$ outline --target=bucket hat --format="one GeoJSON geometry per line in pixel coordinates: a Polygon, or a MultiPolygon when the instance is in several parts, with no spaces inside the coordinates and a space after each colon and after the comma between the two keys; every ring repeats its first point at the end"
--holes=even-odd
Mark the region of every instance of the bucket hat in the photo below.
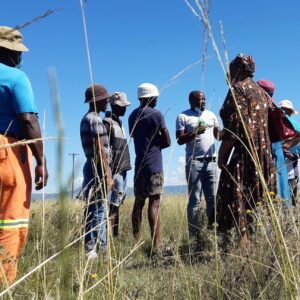
{"type": "Polygon", "coordinates": [[[137,94],[139,99],[141,98],[145,98],[158,97],[160,95],[158,90],[156,86],[154,84],[148,83],[142,83],[138,88],[137,94]]]}
{"type": "Polygon", "coordinates": [[[93,100],[98,101],[107,99],[111,96],[110,95],[107,90],[103,85],[98,84],[94,84],[86,89],[85,94],[85,103],[89,103],[95,101],[93,100]]]}
{"type": "Polygon", "coordinates": [[[0,47],[2,47],[10,50],[22,52],[29,51],[29,49],[24,45],[22,41],[23,37],[21,33],[18,31],[10,27],[4,26],[0,26],[0,47]]]}
{"type": "Polygon", "coordinates": [[[278,105],[279,107],[284,108],[290,109],[293,112],[291,113],[296,115],[298,113],[294,108],[292,102],[289,100],[285,99],[285,100],[280,101],[278,105]]]}
{"type": "Polygon", "coordinates": [[[113,105],[117,105],[122,107],[126,107],[132,104],[127,100],[127,97],[125,93],[119,92],[115,92],[113,93],[112,93],[109,99],[110,104],[113,105]]]}

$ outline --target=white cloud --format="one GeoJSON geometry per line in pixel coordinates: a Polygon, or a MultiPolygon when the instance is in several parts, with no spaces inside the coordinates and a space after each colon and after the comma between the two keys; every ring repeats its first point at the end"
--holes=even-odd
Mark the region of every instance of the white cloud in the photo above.
{"type": "Polygon", "coordinates": [[[179,156],[177,160],[177,162],[181,164],[185,164],[185,156],[179,156]]]}
{"type": "Polygon", "coordinates": [[[177,160],[176,168],[171,170],[167,170],[167,171],[165,174],[164,181],[164,185],[167,186],[180,185],[184,185],[186,184],[185,173],[185,157],[183,156],[179,156],[177,160]]]}

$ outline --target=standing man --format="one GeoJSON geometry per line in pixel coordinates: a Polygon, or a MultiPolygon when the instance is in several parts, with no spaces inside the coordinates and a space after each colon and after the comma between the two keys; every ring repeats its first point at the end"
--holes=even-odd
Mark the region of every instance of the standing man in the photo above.
{"type": "Polygon", "coordinates": [[[85,103],[89,103],[89,109],[82,119],[80,126],[80,133],[82,145],[86,158],[86,162],[83,169],[83,177],[84,177],[82,189],[84,198],[86,202],[86,206],[84,214],[85,228],[85,248],[87,259],[96,259],[98,256],[98,242],[104,254],[106,253],[106,215],[108,192],[113,184],[111,173],[109,167],[109,143],[106,129],[99,115],[100,112],[105,112],[107,108],[109,95],[105,87],[101,85],[96,84],[86,89],[85,96],[85,103]]]}
{"type": "Polygon", "coordinates": [[[0,281],[11,283],[15,280],[17,269],[17,259],[25,243],[27,237],[30,201],[32,186],[31,170],[32,154],[36,160],[35,175],[35,189],[40,191],[47,183],[48,175],[42,140],[33,143],[27,145],[2,147],[5,145],[11,145],[23,139],[28,140],[37,139],[41,139],[41,134],[37,116],[37,110],[32,89],[31,84],[26,74],[19,69],[22,53],[29,50],[22,44],[22,36],[20,32],[9,27],[1,26],[0,29],[0,262],[2,267],[0,273],[0,281]],[[2,279],[5,275],[6,279],[2,279]]]}
{"type": "Polygon", "coordinates": [[[183,112],[177,117],[176,126],[176,137],[179,145],[186,144],[186,179],[188,183],[189,200],[187,210],[188,226],[190,237],[194,237],[197,231],[197,217],[200,207],[202,192],[204,192],[206,203],[206,211],[209,222],[213,220],[214,210],[214,201],[216,193],[216,179],[217,175],[216,152],[214,142],[214,138],[218,138],[219,132],[217,119],[214,113],[205,109],[205,96],[203,92],[199,91],[192,91],[189,96],[190,109],[183,112]]]}
{"type": "Polygon", "coordinates": [[[103,121],[107,130],[110,147],[110,167],[112,172],[114,183],[114,187],[111,193],[110,202],[110,217],[113,235],[113,236],[118,237],[119,219],[119,208],[125,199],[127,186],[127,171],[131,169],[129,151],[125,131],[121,119],[125,114],[126,108],[132,103],[128,102],[126,94],[119,92],[114,92],[109,99],[111,107],[111,112],[107,112],[103,121]]]}
{"type": "Polygon", "coordinates": [[[149,198],[148,213],[148,217],[153,245],[156,249],[160,247],[160,219],[159,215],[160,201],[160,195],[162,194],[163,182],[163,171],[161,150],[170,146],[171,142],[169,132],[166,126],[163,115],[155,108],[159,94],[157,87],[150,83],[143,83],[138,88],[138,98],[140,102],[140,106],[132,112],[129,118],[129,131],[134,140],[135,151],[136,155],[135,166],[134,187],[135,201],[132,213],[132,219],[133,233],[136,243],[140,240],[141,236],[140,232],[142,219],[142,212],[146,198],[149,198]]]}

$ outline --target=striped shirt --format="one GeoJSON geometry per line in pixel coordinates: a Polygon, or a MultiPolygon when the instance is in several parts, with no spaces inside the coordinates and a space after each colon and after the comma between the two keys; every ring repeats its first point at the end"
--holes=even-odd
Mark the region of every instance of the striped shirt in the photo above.
{"type": "Polygon", "coordinates": [[[86,113],[81,121],[80,128],[80,133],[82,145],[86,158],[95,158],[95,150],[98,149],[97,144],[97,140],[98,136],[101,138],[103,143],[105,152],[109,158],[109,145],[107,133],[106,129],[100,117],[97,113],[93,111],[88,111],[90,112],[86,113]]]}

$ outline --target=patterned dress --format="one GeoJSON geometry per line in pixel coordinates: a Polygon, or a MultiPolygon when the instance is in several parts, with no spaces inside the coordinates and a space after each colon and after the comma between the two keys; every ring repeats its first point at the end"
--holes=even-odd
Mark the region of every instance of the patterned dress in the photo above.
{"type": "Polygon", "coordinates": [[[249,152],[258,159],[265,180],[268,186],[269,191],[276,192],[276,179],[275,175],[268,130],[268,100],[264,92],[250,77],[238,82],[233,87],[236,101],[236,105],[231,92],[229,91],[220,112],[224,127],[226,130],[224,140],[234,140],[234,149],[230,160],[226,168],[221,171],[217,197],[217,219],[219,231],[225,231],[237,225],[241,233],[248,232],[248,225],[250,220],[248,212],[254,209],[257,202],[262,201],[264,191],[256,168],[252,158],[249,152]],[[251,140],[249,144],[241,119],[242,117],[251,140]],[[240,116],[238,112],[237,105],[240,110],[240,116]]]}

